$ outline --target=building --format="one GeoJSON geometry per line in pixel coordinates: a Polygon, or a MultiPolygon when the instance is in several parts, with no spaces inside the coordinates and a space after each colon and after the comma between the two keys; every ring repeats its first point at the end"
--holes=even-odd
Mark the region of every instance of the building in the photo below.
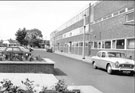
{"type": "Polygon", "coordinates": [[[20,44],[15,40],[10,39],[8,40],[2,40],[1,44],[0,42],[0,47],[15,46],[19,46],[20,44]]]}
{"type": "Polygon", "coordinates": [[[77,15],[57,29],[53,32],[51,34],[51,45],[54,49],[55,51],[59,51],[67,53],[71,53],[84,56],[92,56],[96,54],[99,50],[114,50],[121,51],[127,54],[128,57],[133,57],[131,58],[135,59],[135,24],[134,20],[135,12],[134,13],[135,5],[135,1],[130,1],[126,0],[128,1],[99,1],[93,4],[89,4],[89,7],[87,8],[79,14],[77,15]]]}

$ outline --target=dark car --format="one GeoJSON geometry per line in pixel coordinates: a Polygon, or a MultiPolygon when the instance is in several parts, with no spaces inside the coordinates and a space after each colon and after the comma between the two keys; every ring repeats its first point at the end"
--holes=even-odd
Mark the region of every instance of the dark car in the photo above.
{"type": "Polygon", "coordinates": [[[47,50],[46,48],[46,52],[48,52],[52,53],[53,52],[52,48],[48,48],[47,50]]]}
{"type": "Polygon", "coordinates": [[[5,55],[5,59],[8,60],[12,60],[10,61],[17,60],[21,60],[22,61],[27,59],[31,54],[31,52],[27,49],[21,46],[14,46],[10,47],[6,47],[4,51],[3,50],[3,55],[5,55]]]}
{"type": "Polygon", "coordinates": [[[4,51],[6,47],[0,47],[0,61],[4,60],[5,56],[3,55],[3,51],[4,51]]]}

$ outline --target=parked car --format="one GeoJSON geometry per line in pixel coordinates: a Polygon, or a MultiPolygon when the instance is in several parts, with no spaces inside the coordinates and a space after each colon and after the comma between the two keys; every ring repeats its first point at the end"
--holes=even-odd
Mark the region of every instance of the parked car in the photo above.
{"type": "Polygon", "coordinates": [[[24,47],[27,49],[31,52],[35,50],[31,47],[24,47]]]}
{"type": "Polygon", "coordinates": [[[27,49],[23,47],[19,46],[13,46],[11,47],[6,47],[4,51],[2,52],[4,56],[5,54],[5,59],[8,60],[16,60],[16,59],[20,60],[24,60],[28,58],[31,54],[31,52],[27,49]]]}
{"type": "Polygon", "coordinates": [[[100,51],[98,52],[97,52],[96,56],[93,56],[91,60],[92,60],[92,62],[93,68],[98,69],[96,68],[101,68],[106,70],[107,72],[107,73],[111,74],[115,71],[119,71],[128,73],[132,75],[134,74],[135,68],[135,61],[130,59],[127,59],[125,53],[123,53],[116,51],[100,51]]]}
{"type": "Polygon", "coordinates": [[[46,52],[48,52],[52,53],[53,52],[52,48],[48,48],[47,47],[46,52]]]}
{"type": "Polygon", "coordinates": [[[4,51],[6,47],[0,47],[0,61],[4,60],[5,56],[3,55],[3,51],[4,51]]]}

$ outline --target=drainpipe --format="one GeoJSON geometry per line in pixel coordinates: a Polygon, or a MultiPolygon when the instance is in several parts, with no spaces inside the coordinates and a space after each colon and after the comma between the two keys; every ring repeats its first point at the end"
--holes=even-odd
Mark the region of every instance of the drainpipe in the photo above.
{"type": "Polygon", "coordinates": [[[83,27],[84,28],[83,31],[84,29],[83,34],[83,53],[82,54],[83,58],[81,59],[85,59],[85,34],[86,22],[86,14],[84,14],[84,18],[83,27]]]}

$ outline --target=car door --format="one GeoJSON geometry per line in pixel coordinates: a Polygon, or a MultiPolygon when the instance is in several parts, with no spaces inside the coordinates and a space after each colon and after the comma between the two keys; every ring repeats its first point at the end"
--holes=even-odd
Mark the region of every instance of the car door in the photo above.
{"type": "Polygon", "coordinates": [[[107,57],[107,52],[102,52],[100,65],[102,69],[103,68],[106,69],[107,57]]]}
{"type": "Polygon", "coordinates": [[[95,59],[96,65],[98,67],[100,67],[100,65],[101,59],[100,61],[101,57],[101,53],[103,52],[98,52],[95,59]]]}
{"type": "Polygon", "coordinates": [[[7,47],[4,52],[4,53],[6,57],[6,59],[11,59],[12,53],[12,48],[11,47],[7,47]]]}

